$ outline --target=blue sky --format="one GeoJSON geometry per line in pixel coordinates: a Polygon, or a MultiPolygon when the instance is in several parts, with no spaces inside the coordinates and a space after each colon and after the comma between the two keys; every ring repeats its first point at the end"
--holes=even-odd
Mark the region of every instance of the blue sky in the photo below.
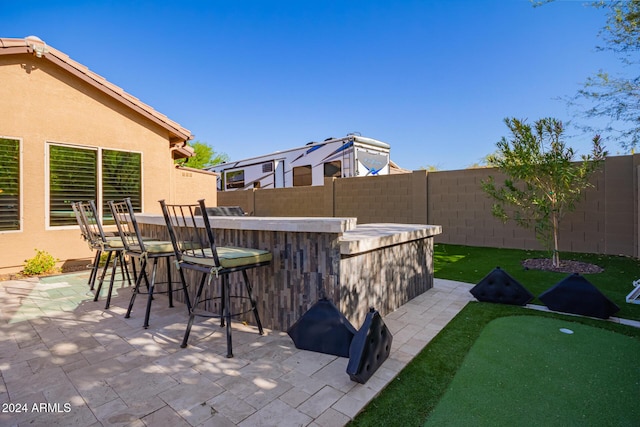
{"type": "MultiPolygon", "coordinates": [[[[192,131],[195,138],[238,160],[354,132],[390,143],[392,160],[408,170],[435,165],[440,170],[461,169],[481,161],[507,132],[505,116],[533,120],[551,116],[568,122],[574,116],[560,98],[574,95],[586,78],[601,69],[610,70],[620,68],[612,55],[597,51],[598,33],[605,23],[605,13],[580,1],[557,1],[535,9],[528,0],[458,0],[420,1],[387,0],[297,1],[266,0],[190,1],[18,1],[0,0],[0,37],[23,37],[35,35],[192,131]]],[[[586,153],[591,136],[572,132],[568,144],[586,153]]],[[[607,148],[615,155],[617,146],[607,148]]]]}

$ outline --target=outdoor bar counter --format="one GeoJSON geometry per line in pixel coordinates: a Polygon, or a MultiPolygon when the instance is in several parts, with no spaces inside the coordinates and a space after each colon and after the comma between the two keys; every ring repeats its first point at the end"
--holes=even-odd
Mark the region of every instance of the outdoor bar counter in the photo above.
{"type": "MultiPolygon", "coordinates": [[[[441,226],[406,224],[358,224],[356,218],[309,217],[212,216],[210,220],[218,246],[237,246],[269,250],[273,256],[272,264],[248,271],[263,326],[272,329],[285,331],[319,299],[325,297],[332,301],[356,328],[360,327],[370,307],[375,307],[383,316],[433,287],[433,237],[441,233],[441,226]]],[[[137,214],[136,218],[144,235],[164,240],[170,240],[162,214],[137,214]]],[[[231,274],[232,295],[242,293],[241,274],[231,274]]],[[[192,291],[198,281],[191,271],[186,271],[186,279],[192,291]]],[[[248,315],[242,319],[253,325],[253,318],[248,315]]],[[[179,276],[174,270],[173,280],[177,281],[179,276]]],[[[159,272],[159,278],[167,274],[159,272]]],[[[178,299],[183,295],[176,293],[178,299]]]]}

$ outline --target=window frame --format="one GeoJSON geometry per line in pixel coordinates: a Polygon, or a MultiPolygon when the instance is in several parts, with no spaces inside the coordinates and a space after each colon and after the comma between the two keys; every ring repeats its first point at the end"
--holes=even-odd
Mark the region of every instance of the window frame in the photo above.
{"type": "Polygon", "coordinates": [[[298,166],[292,168],[292,186],[294,187],[313,186],[313,168],[311,164],[298,166]],[[304,178],[306,180],[308,174],[309,180],[309,184],[296,182],[304,178]],[[306,172],[302,175],[295,173],[302,170],[306,172]]]}
{"type": "Polygon", "coordinates": [[[50,163],[51,159],[50,152],[50,147],[55,146],[59,146],[81,150],[91,150],[96,151],[97,155],[96,164],[96,196],[95,201],[98,208],[98,215],[101,221],[104,221],[102,208],[104,198],[103,177],[103,151],[118,151],[130,153],[136,153],[140,155],[140,211],[144,211],[144,152],[137,150],[130,150],[99,146],[93,146],[60,142],[48,140],[45,143],[45,183],[44,200],[45,230],[51,230],[78,229],[77,223],[65,225],[52,225],[50,211],[50,197],[51,181],[50,176],[51,170],[50,163]]]}
{"type": "Polygon", "coordinates": [[[225,190],[243,189],[245,186],[245,169],[235,169],[237,170],[226,171],[224,178],[225,190]],[[242,175],[242,180],[237,180],[229,179],[229,175],[235,176],[238,175],[242,175]]]}
{"type": "Polygon", "coordinates": [[[335,160],[333,161],[325,162],[323,165],[323,170],[324,178],[334,178],[332,177],[341,178],[343,175],[342,164],[342,160],[335,160]],[[338,166],[336,172],[333,174],[327,174],[327,166],[333,167],[335,168],[337,163],[338,166]]]}
{"type": "Polygon", "coordinates": [[[0,139],[13,140],[18,142],[18,154],[19,158],[18,163],[18,189],[19,193],[18,202],[18,206],[19,212],[18,217],[19,225],[17,229],[13,230],[0,230],[0,234],[20,233],[24,232],[24,164],[23,139],[19,137],[0,135],[0,139]]]}

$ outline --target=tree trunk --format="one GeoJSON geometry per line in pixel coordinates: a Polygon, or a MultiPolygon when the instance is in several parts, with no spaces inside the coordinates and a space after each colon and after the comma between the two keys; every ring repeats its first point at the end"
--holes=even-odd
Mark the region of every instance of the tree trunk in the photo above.
{"type": "Polygon", "coordinates": [[[552,258],[552,263],[554,267],[560,267],[559,247],[558,244],[558,228],[559,223],[557,213],[553,211],[552,215],[553,233],[554,244],[554,248],[552,258]]]}

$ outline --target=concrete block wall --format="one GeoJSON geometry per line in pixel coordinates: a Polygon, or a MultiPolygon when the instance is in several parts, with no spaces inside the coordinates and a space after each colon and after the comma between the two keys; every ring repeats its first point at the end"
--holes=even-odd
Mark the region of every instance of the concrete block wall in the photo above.
{"type": "Polygon", "coordinates": [[[594,187],[586,189],[583,194],[582,200],[577,206],[575,211],[568,213],[562,221],[559,234],[561,250],[577,252],[607,253],[607,239],[605,226],[606,214],[605,170],[602,170],[595,173],[591,181],[594,187]]]}
{"type": "Polygon", "coordinates": [[[526,249],[539,249],[540,245],[536,240],[533,232],[504,224],[491,214],[492,201],[481,189],[481,182],[493,174],[497,183],[503,182],[504,176],[493,169],[471,169],[454,171],[432,172],[428,173],[428,223],[443,225],[443,233],[435,241],[440,242],[467,245],[502,247],[518,247],[526,249]]]}
{"type": "Polygon", "coordinates": [[[311,187],[302,187],[254,190],[255,210],[255,216],[279,216],[302,217],[311,217],[326,216],[323,208],[324,202],[325,188],[322,186],[315,186],[311,187]]]}
{"type": "Polygon", "coordinates": [[[427,224],[427,171],[415,171],[409,174],[405,174],[339,179],[334,180],[334,211],[336,217],[358,217],[358,223],[406,223],[427,224]]]}
{"type": "Polygon", "coordinates": [[[255,215],[255,205],[254,190],[247,190],[245,191],[225,191],[217,193],[218,206],[240,206],[248,215],[255,215]]]}
{"type": "MultiPolygon", "coordinates": [[[[436,240],[441,242],[479,246],[488,246],[527,249],[543,249],[542,245],[535,237],[533,230],[521,228],[511,221],[504,223],[491,215],[493,202],[481,189],[481,182],[493,176],[497,184],[501,184],[506,177],[495,169],[474,169],[429,174],[429,219],[430,223],[443,225],[443,234],[436,240]]],[[[607,253],[605,230],[605,202],[604,171],[595,174],[592,181],[595,186],[583,192],[583,200],[576,205],[576,210],[567,214],[560,224],[560,249],[564,251],[607,253]]]]}
{"type": "MultiPolygon", "coordinates": [[[[491,215],[492,200],[481,190],[481,182],[492,175],[498,183],[504,182],[504,175],[492,168],[449,171],[416,171],[407,174],[335,179],[327,179],[324,186],[302,187],[283,189],[263,189],[218,193],[218,203],[223,206],[240,205],[247,211],[262,216],[318,216],[357,217],[360,224],[379,222],[436,224],[443,226],[443,233],[436,238],[436,242],[477,246],[529,249],[543,249],[532,230],[523,229],[513,222],[503,223],[491,215]]],[[[601,170],[594,175],[592,182],[594,187],[586,190],[575,211],[566,215],[561,224],[560,235],[560,249],[564,251],[639,256],[640,226],[640,155],[608,157],[601,170]]]]}
{"type": "Polygon", "coordinates": [[[605,169],[605,204],[604,208],[606,212],[604,226],[604,232],[607,237],[605,243],[605,253],[612,254],[627,254],[635,249],[637,257],[637,241],[634,242],[638,223],[638,214],[637,210],[638,190],[634,177],[635,171],[640,165],[640,155],[607,158],[605,169]]]}
{"type": "Polygon", "coordinates": [[[400,174],[398,175],[363,177],[345,179],[338,179],[334,181],[335,204],[335,216],[340,217],[356,216],[359,223],[388,222],[409,223],[413,221],[411,190],[412,186],[412,174],[400,174]]]}

